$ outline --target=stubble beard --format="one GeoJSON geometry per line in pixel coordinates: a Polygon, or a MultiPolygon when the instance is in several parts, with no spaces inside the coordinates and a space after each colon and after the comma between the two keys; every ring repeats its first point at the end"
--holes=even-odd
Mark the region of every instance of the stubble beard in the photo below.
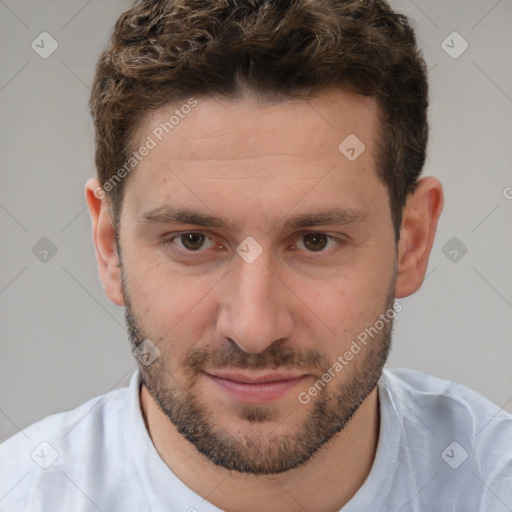
{"type": "MultiPolygon", "coordinates": [[[[151,365],[138,364],[142,382],[160,409],[183,437],[214,464],[229,470],[256,475],[268,475],[281,473],[304,465],[319,449],[344,429],[361,405],[378,383],[390,349],[393,320],[391,317],[384,327],[353,359],[311,402],[305,418],[292,432],[277,434],[278,418],[282,415],[276,407],[260,405],[242,405],[237,410],[240,423],[236,436],[218,422],[212,409],[201,402],[195,385],[202,368],[214,367],[248,369],[302,368],[309,373],[314,367],[320,375],[333,365],[323,354],[315,350],[300,353],[289,346],[278,342],[271,345],[263,352],[256,354],[245,353],[233,341],[222,350],[192,349],[178,367],[186,377],[180,383],[166,366],[166,359],[171,355],[163,352],[151,365]],[[264,428],[265,435],[257,435],[258,426],[264,428]],[[277,424],[269,433],[268,426],[273,421],[277,424]],[[249,427],[244,435],[244,426],[249,427]]],[[[125,314],[132,350],[147,338],[127,293],[127,287],[123,276],[123,291],[125,299],[125,314]]],[[[394,298],[394,280],[386,298],[385,311],[392,309],[394,298]]],[[[306,407],[297,400],[297,409],[306,407]]]]}

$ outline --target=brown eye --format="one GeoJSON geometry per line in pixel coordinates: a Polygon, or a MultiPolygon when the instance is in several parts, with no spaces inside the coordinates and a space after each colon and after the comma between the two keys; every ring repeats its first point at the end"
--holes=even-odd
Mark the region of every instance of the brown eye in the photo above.
{"type": "Polygon", "coordinates": [[[182,233],[177,238],[181,239],[182,246],[188,250],[195,251],[201,248],[204,243],[205,239],[205,235],[201,233],[182,233]]]}
{"type": "Polygon", "coordinates": [[[200,232],[194,232],[184,231],[164,236],[160,242],[164,247],[178,258],[185,257],[192,261],[195,258],[207,258],[212,256],[215,249],[217,252],[224,251],[225,247],[217,243],[214,239],[206,233],[200,232]]]}
{"type": "Polygon", "coordinates": [[[321,233],[310,233],[312,234],[307,234],[303,236],[303,241],[304,245],[308,250],[313,251],[322,251],[326,246],[329,238],[331,238],[326,235],[321,233]]]}

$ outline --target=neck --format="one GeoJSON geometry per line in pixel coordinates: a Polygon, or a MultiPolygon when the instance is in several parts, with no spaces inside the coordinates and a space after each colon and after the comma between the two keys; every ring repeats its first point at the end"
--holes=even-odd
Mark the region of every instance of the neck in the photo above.
{"type": "Polygon", "coordinates": [[[215,465],[196,450],[194,446],[177,432],[174,426],[162,412],[143,384],[140,397],[142,411],[146,427],[157,451],[166,464],[181,481],[196,493],[220,509],[230,512],[243,510],[247,512],[268,511],[302,512],[307,509],[319,512],[334,512],[339,510],[351,499],[367,478],[374,460],[378,441],[380,419],[377,387],[373,390],[356,412],[345,428],[324,445],[303,465],[286,472],[273,475],[257,476],[230,471],[215,465]],[[323,499],[318,499],[320,492],[323,499]]]}

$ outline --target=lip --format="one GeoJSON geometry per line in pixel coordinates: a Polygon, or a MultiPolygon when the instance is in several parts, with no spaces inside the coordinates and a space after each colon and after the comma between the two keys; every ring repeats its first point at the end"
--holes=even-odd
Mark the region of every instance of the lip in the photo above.
{"type": "Polygon", "coordinates": [[[299,374],[287,372],[247,372],[223,370],[224,371],[217,371],[205,372],[206,376],[225,394],[230,398],[238,402],[249,404],[262,404],[272,402],[283,396],[301,383],[310,376],[306,374],[299,374]]]}

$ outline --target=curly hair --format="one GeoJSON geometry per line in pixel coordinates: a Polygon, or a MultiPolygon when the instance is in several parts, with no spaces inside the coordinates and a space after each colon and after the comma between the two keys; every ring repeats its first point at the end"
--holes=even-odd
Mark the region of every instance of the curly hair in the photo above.
{"type": "MultiPolygon", "coordinates": [[[[143,116],[153,109],[197,95],[237,99],[248,90],[261,99],[307,98],[335,88],[377,99],[379,114],[379,134],[375,159],[377,173],[388,189],[392,219],[398,241],[403,209],[408,194],[413,191],[425,161],[428,136],[428,89],[426,64],[417,46],[413,29],[405,15],[394,12],[385,0],[139,0],[118,19],[108,44],[98,62],[90,99],[90,107],[95,127],[96,163],[99,181],[102,187],[130,157],[137,128],[143,116]]],[[[107,192],[112,207],[117,228],[126,179],[107,192]]]]}

